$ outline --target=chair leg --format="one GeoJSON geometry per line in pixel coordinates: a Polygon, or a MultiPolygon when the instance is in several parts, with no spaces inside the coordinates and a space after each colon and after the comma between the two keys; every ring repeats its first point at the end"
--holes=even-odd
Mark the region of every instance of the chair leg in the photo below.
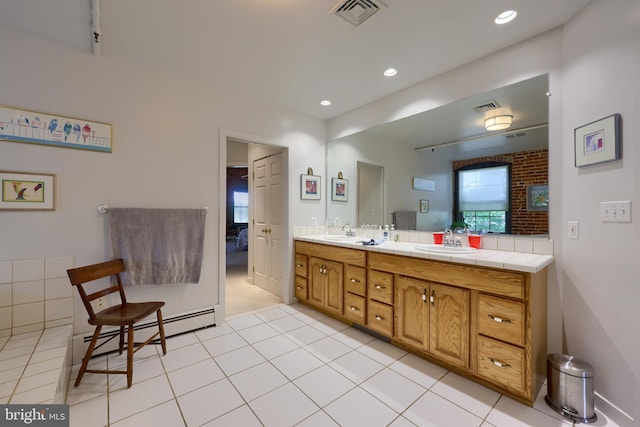
{"type": "Polygon", "coordinates": [[[163,351],[163,355],[166,355],[167,351],[163,325],[162,315],[160,309],[158,309],[157,312],[157,318],[160,335],[161,342],[161,346],[163,351]]]}
{"type": "Polygon", "coordinates": [[[124,344],[124,333],[125,331],[124,326],[122,326],[120,327],[119,340],[119,354],[120,356],[123,352],[124,344]]]}
{"type": "Polygon", "coordinates": [[[102,326],[101,324],[96,327],[90,343],[88,348],[83,359],[82,364],[75,382],[75,388],[79,385],[82,378],[87,368],[87,366],[92,354],[99,336],[102,326]]]}
{"type": "Polygon", "coordinates": [[[133,323],[127,326],[128,331],[127,352],[127,388],[130,388],[132,384],[133,369],[133,365],[134,341],[134,332],[133,323]]]}

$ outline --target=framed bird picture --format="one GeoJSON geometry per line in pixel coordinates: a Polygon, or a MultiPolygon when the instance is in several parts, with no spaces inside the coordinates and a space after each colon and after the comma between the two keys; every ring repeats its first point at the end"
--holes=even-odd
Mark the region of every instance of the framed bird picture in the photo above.
{"type": "Polygon", "coordinates": [[[108,124],[82,119],[42,113],[9,107],[0,106],[0,140],[15,142],[30,143],[59,147],[80,149],[111,153],[112,149],[112,126],[108,124]]]}
{"type": "Polygon", "coordinates": [[[0,210],[55,210],[55,175],[51,174],[41,174],[18,172],[0,171],[0,210]]]}

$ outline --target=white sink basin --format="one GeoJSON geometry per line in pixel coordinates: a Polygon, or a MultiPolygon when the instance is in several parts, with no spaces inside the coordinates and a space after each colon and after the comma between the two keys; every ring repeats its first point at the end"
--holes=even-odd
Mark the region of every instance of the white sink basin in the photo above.
{"type": "Polygon", "coordinates": [[[324,235],[326,236],[322,236],[322,239],[329,241],[340,242],[350,243],[354,243],[362,240],[363,239],[355,236],[337,235],[324,235]]]}
{"type": "Polygon", "coordinates": [[[417,250],[426,252],[446,254],[475,254],[478,250],[474,248],[470,247],[450,246],[446,246],[438,244],[423,244],[415,247],[417,250]]]}

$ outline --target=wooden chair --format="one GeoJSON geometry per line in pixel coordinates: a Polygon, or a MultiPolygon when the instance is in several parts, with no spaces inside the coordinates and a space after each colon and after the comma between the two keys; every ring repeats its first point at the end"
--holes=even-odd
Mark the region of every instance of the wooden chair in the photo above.
{"type": "Polygon", "coordinates": [[[153,302],[131,303],[127,302],[120,275],[125,269],[123,261],[119,259],[67,270],[68,275],[72,285],[77,287],[83,303],[89,315],[88,323],[96,326],[93,336],[85,355],[75,383],[76,388],[79,385],[84,373],[127,374],[127,388],[131,387],[133,372],[133,354],[149,343],[162,345],[163,354],[166,354],[166,345],[161,310],[165,302],[153,302]],[[100,347],[116,337],[115,334],[96,347],[96,344],[103,326],[119,326],[119,354],[123,353],[125,326],[127,330],[127,370],[99,370],[87,369],[88,362],[94,350],[100,347]],[[134,324],[156,312],[158,324],[158,331],[143,343],[134,343],[134,324]],[[96,313],[90,303],[97,299],[116,292],[120,294],[120,304],[114,305],[96,313]],[[115,284],[112,283],[110,287],[91,293],[85,291],[83,284],[115,275],[115,284]],[[161,342],[152,342],[159,334],[161,342]]]}

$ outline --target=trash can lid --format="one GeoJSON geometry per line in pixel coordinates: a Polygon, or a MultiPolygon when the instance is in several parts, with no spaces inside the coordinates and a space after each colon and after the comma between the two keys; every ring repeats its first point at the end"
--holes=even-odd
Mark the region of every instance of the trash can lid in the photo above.
{"type": "Polygon", "coordinates": [[[562,372],[573,376],[586,378],[593,377],[594,373],[594,369],[591,365],[584,361],[569,355],[561,354],[549,354],[547,359],[552,367],[562,372]]]}

